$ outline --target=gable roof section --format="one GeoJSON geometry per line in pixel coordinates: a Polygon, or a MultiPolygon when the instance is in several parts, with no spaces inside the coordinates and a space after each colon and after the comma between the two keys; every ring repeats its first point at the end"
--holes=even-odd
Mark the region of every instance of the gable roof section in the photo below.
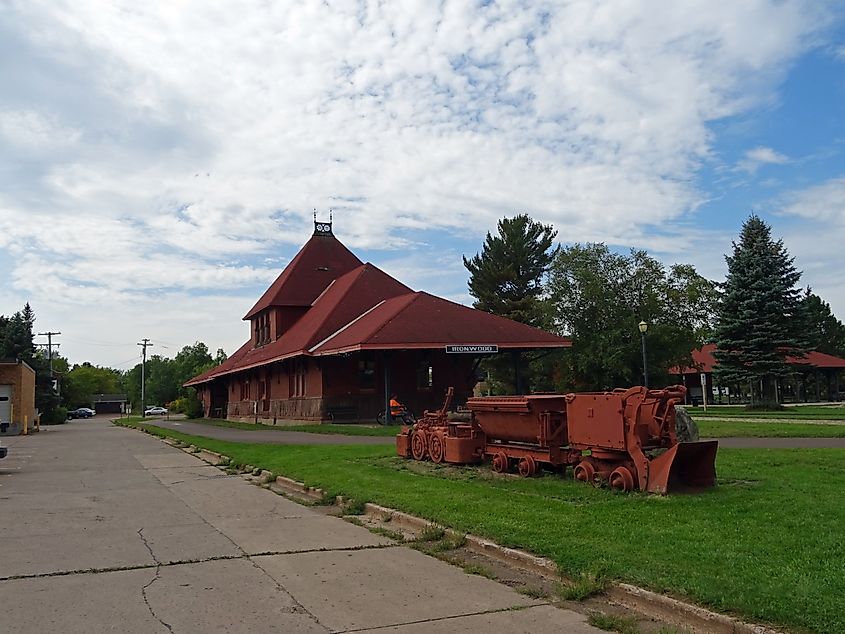
{"type": "MultiPolygon", "coordinates": [[[[670,368],[669,374],[689,374],[702,372],[710,374],[718,363],[713,354],[717,347],[713,342],[691,352],[694,366],[682,368],[676,367],[670,368]]],[[[803,365],[821,369],[845,369],[845,359],[817,351],[810,351],[804,358],[787,357],[787,362],[792,365],[803,365]]]]}
{"type": "Polygon", "coordinates": [[[234,353],[230,356],[221,364],[202,373],[186,382],[183,386],[191,386],[206,382],[218,376],[232,371],[246,355],[251,349],[251,340],[245,343],[234,353]]]}
{"type": "Polygon", "coordinates": [[[389,299],[309,351],[315,355],[328,355],[367,349],[390,349],[439,348],[455,344],[494,344],[503,349],[534,348],[562,348],[571,346],[570,340],[518,322],[468,307],[422,292],[416,292],[389,299]]]}
{"type": "Polygon", "coordinates": [[[243,319],[251,319],[254,315],[271,306],[310,306],[332,281],[362,265],[361,261],[339,241],[332,235],[313,235],[292,260],[288,264],[279,276],[250,310],[243,319]]]}
{"type": "Polygon", "coordinates": [[[326,338],[388,298],[411,294],[410,289],[370,263],[362,265],[333,281],[314,302],[313,306],[277,340],[255,349],[249,341],[223,364],[190,380],[186,385],[198,384],[222,375],[307,353],[308,349],[326,338]]]}

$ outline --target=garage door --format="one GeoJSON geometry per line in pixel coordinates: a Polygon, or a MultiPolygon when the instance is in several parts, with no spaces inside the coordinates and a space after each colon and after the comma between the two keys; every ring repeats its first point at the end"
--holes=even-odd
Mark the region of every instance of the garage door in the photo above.
{"type": "Polygon", "coordinates": [[[0,421],[5,422],[10,422],[11,416],[11,407],[12,385],[0,385],[0,421]]]}

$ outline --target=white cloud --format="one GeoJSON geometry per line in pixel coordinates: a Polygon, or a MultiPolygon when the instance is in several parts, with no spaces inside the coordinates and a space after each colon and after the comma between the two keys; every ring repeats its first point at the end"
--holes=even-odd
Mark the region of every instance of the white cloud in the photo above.
{"type": "MultiPolygon", "coordinates": [[[[563,241],[602,240],[621,244],[673,242],[671,224],[684,221],[705,196],[694,185],[695,172],[712,151],[711,121],[741,113],[770,99],[790,64],[825,21],[813,2],[761,0],[745,3],[669,2],[656,11],[647,3],[506,1],[482,5],[456,2],[246,2],[236,10],[227,2],[140,3],[75,1],[17,3],[3,13],[16,38],[7,44],[24,70],[14,95],[0,93],[0,133],[22,146],[48,148],[0,183],[0,247],[14,255],[15,291],[51,301],[73,301],[79,284],[105,296],[133,297],[135,289],[175,289],[174,300],[198,289],[224,289],[271,279],[275,272],[261,261],[305,241],[312,209],[334,208],[336,225],[352,247],[414,247],[413,232],[426,229],[481,238],[503,214],[524,211],[559,228],[563,241]]],[[[441,284],[430,275],[428,289],[441,284]]]]}
{"type": "Polygon", "coordinates": [[[786,193],[781,198],[778,206],[781,213],[787,215],[792,215],[833,224],[839,228],[845,228],[845,175],[805,189],[786,193]]]}
{"type": "Polygon", "coordinates": [[[814,290],[828,301],[839,318],[845,320],[845,281],[839,273],[845,269],[845,251],[842,246],[845,233],[845,174],[814,186],[788,192],[772,203],[772,207],[785,222],[792,220],[784,234],[785,243],[791,254],[796,257],[796,266],[803,271],[802,284],[812,286],[814,290]]]}
{"type": "Polygon", "coordinates": [[[745,171],[751,174],[755,173],[762,165],[769,164],[782,165],[789,162],[789,157],[776,151],[770,147],[760,146],[749,150],[745,153],[744,157],[738,164],[738,169],[745,171]]]}

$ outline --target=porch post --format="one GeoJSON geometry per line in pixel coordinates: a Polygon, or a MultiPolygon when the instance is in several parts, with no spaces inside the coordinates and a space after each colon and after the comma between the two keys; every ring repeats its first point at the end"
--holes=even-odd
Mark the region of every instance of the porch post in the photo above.
{"type": "Polygon", "coordinates": [[[389,425],[394,421],[390,409],[390,401],[392,388],[391,385],[391,361],[389,351],[384,350],[382,354],[383,361],[384,381],[384,410],[385,414],[384,419],[384,424],[389,425]]]}

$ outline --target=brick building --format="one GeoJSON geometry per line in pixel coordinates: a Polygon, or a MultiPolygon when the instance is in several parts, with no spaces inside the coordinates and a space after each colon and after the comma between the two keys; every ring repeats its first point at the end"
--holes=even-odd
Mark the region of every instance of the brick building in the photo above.
{"type": "Polygon", "coordinates": [[[35,422],[36,411],[35,404],[35,393],[36,373],[30,366],[21,361],[0,362],[0,434],[15,435],[21,433],[25,419],[31,428],[35,422]]]}
{"type": "Polygon", "coordinates": [[[570,340],[422,292],[415,292],[370,263],[363,263],[333,235],[331,223],[316,223],[313,235],[243,319],[250,322],[251,338],[225,362],[185,383],[196,388],[203,403],[205,416],[271,422],[279,420],[343,421],[374,420],[392,391],[415,413],[438,405],[447,386],[455,387],[457,404],[471,394],[478,363],[482,355],[509,354],[518,368],[521,351],[570,347],[570,340]]]}

